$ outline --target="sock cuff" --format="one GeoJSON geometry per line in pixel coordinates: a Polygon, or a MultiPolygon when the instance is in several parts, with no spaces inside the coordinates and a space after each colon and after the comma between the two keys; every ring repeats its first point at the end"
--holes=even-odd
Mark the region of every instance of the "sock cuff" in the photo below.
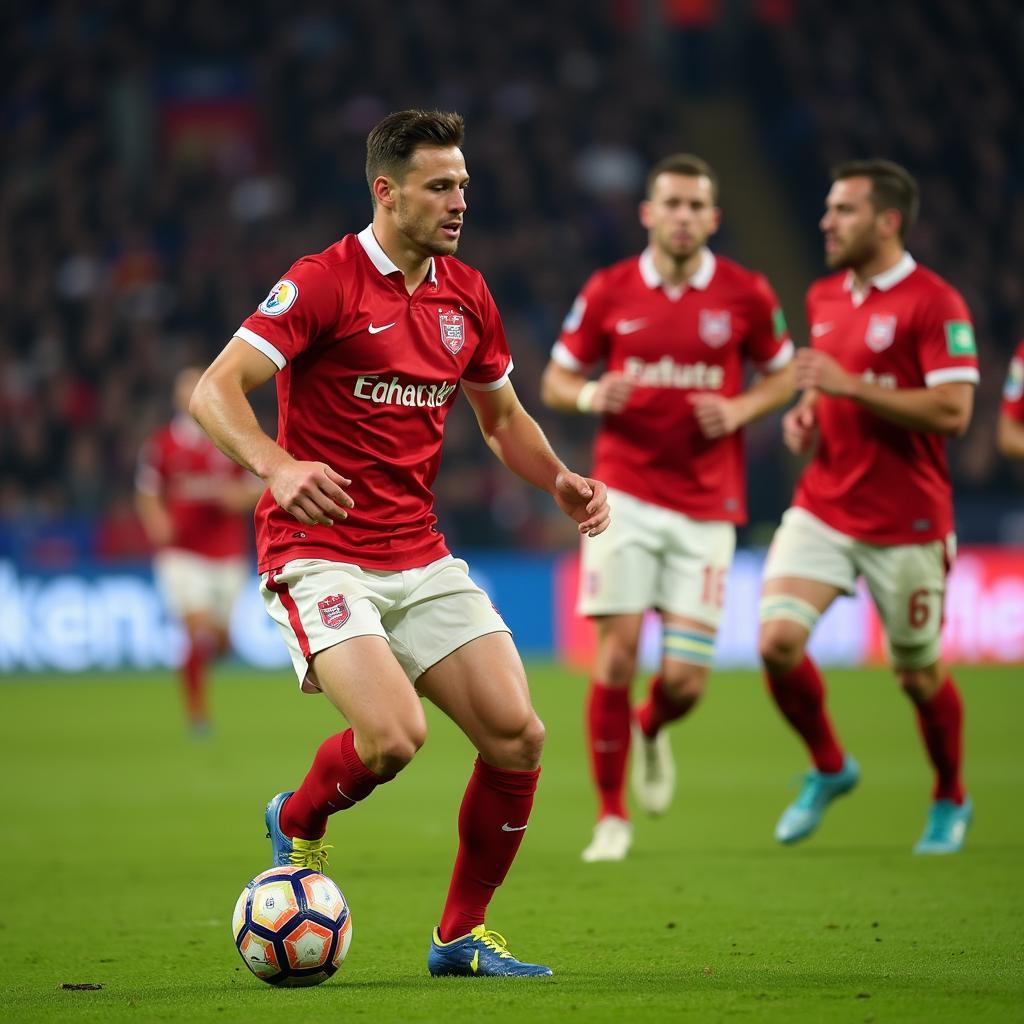
{"type": "Polygon", "coordinates": [[[628,708],[630,704],[630,691],[628,687],[612,687],[599,680],[591,679],[589,695],[592,700],[596,699],[608,705],[622,705],[628,708]]]}
{"type": "Polygon", "coordinates": [[[341,757],[343,766],[357,782],[372,786],[382,784],[394,778],[394,774],[386,776],[378,775],[366,766],[361,760],[355,748],[353,730],[350,728],[340,735],[341,757]]]}
{"type": "Polygon", "coordinates": [[[490,764],[478,755],[474,767],[474,775],[488,787],[512,796],[531,796],[535,792],[541,770],[540,766],[531,770],[516,770],[503,768],[490,764]]]}

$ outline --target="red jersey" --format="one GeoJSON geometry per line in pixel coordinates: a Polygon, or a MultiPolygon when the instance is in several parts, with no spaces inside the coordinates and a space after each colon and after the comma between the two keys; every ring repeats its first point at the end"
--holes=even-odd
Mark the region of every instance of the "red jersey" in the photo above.
{"type": "Polygon", "coordinates": [[[358,235],[349,235],[319,254],[299,259],[236,333],[277,364],[278,444],[297,460],[322,461],[354,482],[346,489],[356,504],[345,520],[330,526],[301,524],[279,506],[267,491],[256,508],[256,536],[261,573],[296,558],[322,558],[376,569],[401,570],[425,565],[449,553],[443,537],[436,529],[431,487],[440,463],[443,426],[461,382],[472,389],[493,390],[505,384],[512,364],[500,316],[480,273],[451,257],[434,257],[427,279],[409,296],[402,274],[367,228],[358,235]]]}
{"type": "MultiPolygon", "coordinates": [[[[952,496],[943,435],[912,430],[883,419],[850,399],[819,395],[815,409],[820,435],[814,457],[798,483],[794,502],[844,534],[875,544],[922,543],[943,538],[953,530],[952,496]]],[[[972,321],[964,300],[949,284],[905,254],[893,268],[874,278],[865,294],[855,293],[851,273],[836,273],[813,283],[807,294],[807,313],[812,346],[830,354],[846,370],[888,388],[925,388],[949,382],[979,382],[972,321]]]]}
{"type": "Polygon", "coordinates": [[[1010,363],[1003,391],[1002,413],[1019,422],[1024,422],[1024,339],[1019,344],[1010,363]]]}
{"type": "Polygon", "coordinates": [[[551,356],[557,364],[573,372],[586,373],[599,362],[632,378],[637,384],[623,413],[602,416],[595,447],[594,477],[635,497],[703,520],[745,522],[746,502],[742,431],[712,441],[701,433],[688,395],[705,391],[731,397],[743,391],[745,358],[766,372],[782,369],[794,354],[776,296],[765,278],[704,249],[699,269],[687,284],[674,287],[661,280],[650,250],[593,274],[566,319],[551,356]]]}
{"type": "Polygon", "coordinates": [[[249,546],[249,515],[224,508],[218,498],[226,486],[235,486],[249,474],[219,450],[191,418],[181,415],[153,435],[144,445],[140,453],[135,485],[142,492],[159,496],[165,504],[173,525],[174,538],[168,546],[212,558],[235,558],[245,554],[249,546]]]}

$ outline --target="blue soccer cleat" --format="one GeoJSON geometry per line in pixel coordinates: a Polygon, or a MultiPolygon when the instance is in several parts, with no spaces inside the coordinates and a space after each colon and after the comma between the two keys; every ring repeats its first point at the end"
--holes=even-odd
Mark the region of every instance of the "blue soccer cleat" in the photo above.
{"type": "Polygon", "coordinates": [[[825,773],[814,770],[807,773],[802,787],[795,801],[785,809],[776,826],[775,838],[779,843],[792,844],[810,836],[819,825],[829,804],[836,798],[852,790],[859,781],[860,773],[859,765],[851,755],[847,754],[839,771],[834,773],[825,773]]]}
{"type": "Polygon", "coordinates": [[[265,814],[267,836],[271,841],[273,861],[273,867],[291,866],[306,867],[323,873],[326,869],[328,858],[327,850],[331,848],[323,839],[310,840],[285,836],[280,826],[280,815],[285,802],[293,793],[289,791],[278,794],[268,803],[265,814]]]}
{"type": "Polygon", "coordinates": [[[946,854],[958,852],[962,849],[968,828],[973,816],[973,804],[968,796],[961,805],[944,799],[934,801],[931,805],[924,833],[913,849],[914,854],[946,854]]]}
{"type": "Polygon", "coordinates": [[[521,962],[508,951],[506,940],[497,932],[488,930],[484,925],[477,925],[466,935],[446,943],[441,941],[438,929],[434,928],[428,959],[428,970],[432,976],[462,976],[466,977],[509,976],[531,977],[552,975],[551,969],[545,966],[521,962]]]}

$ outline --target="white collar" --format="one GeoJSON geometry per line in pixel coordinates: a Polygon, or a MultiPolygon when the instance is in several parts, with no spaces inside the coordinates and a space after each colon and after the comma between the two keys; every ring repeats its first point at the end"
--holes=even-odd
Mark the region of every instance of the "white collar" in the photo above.
{"type": "Polygon", "coordinates": [[[881,291],[888,291],[907,278],[917,267],[916,260],[905,250],[900,259],[893,266],[869,279],[863,291],[856,287],[853,272],[848,270],[843,285],[844,289],[850,292],[855,303],[859,305],[864,299],[871,288],[881,291]]]}
{"type": "MultiPolygon", "coordinates": [[[[382,275],[387,276],[394,273],[401,273],[400,269],[387,255],[381,247],[372,230],[372,223],[357,234],[357,239],[375,267],[382,275]]],[[[427,280],[434,284],[437,282],[435,260],[431,258],[427,280]]]]}
{"type": "Polygon", "coordinates": [[[669,293],[681,294],[687,287],[705,291],[710,284],[716,269],[716,257],[706,246],[701,251],[701,261],[695,273],[681,285],[674,285],[665,281],[654,264],[653,251],[649,248],[645,249],[639,260],[640,273],[645,284],[651,289],[662,287],[669,293]]]}

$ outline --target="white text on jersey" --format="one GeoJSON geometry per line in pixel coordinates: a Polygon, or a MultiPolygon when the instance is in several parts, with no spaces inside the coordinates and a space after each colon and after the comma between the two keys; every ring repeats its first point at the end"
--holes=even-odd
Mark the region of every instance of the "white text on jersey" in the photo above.
{"type": "Polygon", "coordinates": [[[687,389],[720,390],[724,384],[725,372],[723,366],[701,362],[690,364],[678,364],[669,356],[664,356],[656,362],[650,363],[636,357],[629,357],[625,359],[623,368],[625,375],[633,379],[642,386],[687,389]]]}
{"type": "Polygon", "coordinates": [[[394,405],[410,407],[440,407],[458,390],[456,384],[443,381],[439,384],[404,384],[398,376],[393,376],[389,381],[380,379],[378,375],[359,376],[356,380],[353,392],[356,398],[381,405],[394,405]]]}

